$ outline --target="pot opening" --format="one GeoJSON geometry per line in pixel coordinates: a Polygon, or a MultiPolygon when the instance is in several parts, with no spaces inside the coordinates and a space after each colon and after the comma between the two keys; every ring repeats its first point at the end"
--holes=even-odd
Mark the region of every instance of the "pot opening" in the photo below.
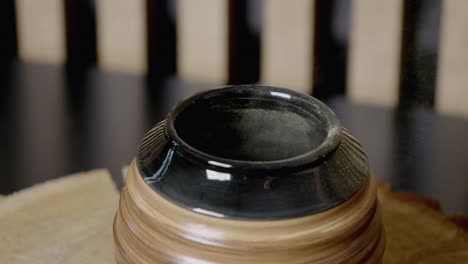
{"type": "Polygon", "coordinates": [[[184,106],[180,106],[177,112],[173,114],[173,125],[176,135],[191,148],[212,156],[232,160],[254,162],[264,162],[285,160],[308,153],[318,148],[329,136],[329,121],[317,104],[312,103],[303,97],[299,97],[295,94],[266,90],[259,90],[255,92],[238,90],[234,88],[222,93],[215,93],[208,96],[199,97],[184,106]]]}

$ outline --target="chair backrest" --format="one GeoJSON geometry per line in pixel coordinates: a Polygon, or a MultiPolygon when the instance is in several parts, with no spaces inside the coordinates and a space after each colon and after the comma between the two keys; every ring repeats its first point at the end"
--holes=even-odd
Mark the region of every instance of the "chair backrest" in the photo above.
{"type": "Polygon", "coordinates": [[[431,107],[442,113],[468,116],[468,63],[468,16],[464,14],[468,7],[468,1],[462,0],[296,0],[292,1],[276,0],[18,0],[4,0],[0,3],[1,27],[5,40],[1,59],[13,57],[17,53],[20,60],[48,63],[75,65],[82,67],[97,64],[105,70],[154,75],[159,77],[176,73],[181,79],[220,84],[258,82],[271,85],[284,86],[320,97],[345,93],[352,101],[391,106],[414,103],[431,107]]]}

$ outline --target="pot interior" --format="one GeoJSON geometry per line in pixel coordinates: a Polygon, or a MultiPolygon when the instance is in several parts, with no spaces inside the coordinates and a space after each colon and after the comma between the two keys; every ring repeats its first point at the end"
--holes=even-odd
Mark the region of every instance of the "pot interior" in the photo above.
{"type": "Polygon", "coordinates": [[[315,149],[325,141],[328,132],[325,124],[317,113],[300,105],[292,98],[286,94],[282,96],[250,96],[246,97],[240,94],[236,96],[213,96],[206,98],[200,98],[187,107],[178,114],[174,122],[174,126],[177,134],[182,140],[195,149],[210,155],[227,159],[245,161],[274,161],[292,158],[311,151],[315,149]]]}

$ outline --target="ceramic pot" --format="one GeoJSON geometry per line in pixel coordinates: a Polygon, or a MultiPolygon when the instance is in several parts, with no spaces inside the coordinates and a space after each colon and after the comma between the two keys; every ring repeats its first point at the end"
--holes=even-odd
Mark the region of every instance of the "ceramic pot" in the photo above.
{"type": "Polygon", "coordinates": [[[166,119],[149,131],[141,142],[136,158],[130,165],[114,223],[114,238],[117,263],[270,263],[380,263],[384,252],[385,242],[380,210],[376,195],[375,181],[370,173],[367,157],[358,141],[342,126],[333,112],[325,105],[316,99],[285,89],[262,86],[250,85],[224,87],[196,94],[175,106],[166,119]]]}

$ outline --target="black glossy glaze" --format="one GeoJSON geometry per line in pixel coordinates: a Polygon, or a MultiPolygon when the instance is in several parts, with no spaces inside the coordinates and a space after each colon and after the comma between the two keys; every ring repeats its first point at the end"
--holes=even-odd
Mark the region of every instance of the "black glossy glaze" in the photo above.
{"type": "Polygon", "coordinates": [[[231,86],[199,93],[183,101],[173,108],[166,119],[149,131],[141,143],[137,157],[137,165],[145,181],[164,197],[184,207],[200,213],[218,217],[226,217],[248,219],[276,219],[302,216],[323,211],[346,201],[362,188],[368,176],[368,162],[360,144],[343,128],[333,112],[326,106],[314,98],[284,89],[262,86],[231,86]]]}

